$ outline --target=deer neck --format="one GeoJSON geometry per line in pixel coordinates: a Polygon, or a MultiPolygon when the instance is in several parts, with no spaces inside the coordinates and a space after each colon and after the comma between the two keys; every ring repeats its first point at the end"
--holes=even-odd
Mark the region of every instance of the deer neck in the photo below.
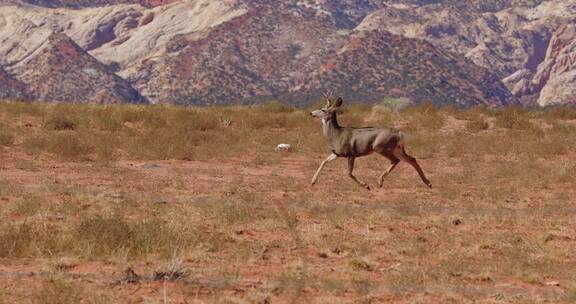
{"type": "Polygon", "coordinates": [[[338,123],[337,118],[335,113],[331,118],[325,119],[321,122],[323,122],[323,132],[325,137],[330,141],[340,133],[341,128],[338,123]]]}

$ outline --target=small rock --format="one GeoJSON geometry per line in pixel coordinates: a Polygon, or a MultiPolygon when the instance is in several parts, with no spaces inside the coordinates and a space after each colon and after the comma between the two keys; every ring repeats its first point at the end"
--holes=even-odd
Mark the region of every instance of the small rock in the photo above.
{"type": "Polygon", "coordinates": [[[545,283],[545,285],[550,286],[560,286],[560,282],[556,281],[549,281],[545,283]]]}
{"type": "Polygon", "coordinates": [[[452,224],[455,226],[461,225],[462,223],[462,221],[458,218],[452,220],[452,224]]]}
{"type": "Polygon", "coordinates": [[[292,146],[289,144],[279,144],[275,149],[276,152],[291,152],[292,150],[292,146]]]}

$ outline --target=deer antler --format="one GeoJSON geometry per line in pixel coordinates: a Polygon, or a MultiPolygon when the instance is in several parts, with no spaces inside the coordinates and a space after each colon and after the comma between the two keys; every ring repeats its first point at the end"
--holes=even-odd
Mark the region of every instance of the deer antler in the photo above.
{"type": "Polygon", "coordinates": [[[334,91],[334,89],[330,90],[329,90],[324,93],[323,94],[323,95],[327,102],[327,106],[330,106],[332,102],[331,98],[332,98],[334,91]]]}

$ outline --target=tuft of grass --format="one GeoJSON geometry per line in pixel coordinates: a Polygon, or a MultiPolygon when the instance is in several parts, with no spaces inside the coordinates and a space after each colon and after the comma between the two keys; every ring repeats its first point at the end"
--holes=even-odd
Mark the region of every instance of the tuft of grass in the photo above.
{"type": "Polygon", "coordinates": [[[560,106],[558,107],[554,107],[548,110],[543,112],[541,116],[545,119],[550,120],[548,121],[561,120],[575,120],[576,118],[576,107],[564,106],[560,106]]]}
{"type": "Polygon", "coordinates": [[[45,129],[50,130],[60,131],[67,130],[76,130],[80,124],[80,120],[76,113],[70,110],[72,108],[64,107],[60,107],[56,106],[49,114],[44,120],[43,125],[45,129]]]}
{"type": "Polygon", "coordinates": [[[374,266],[372,262],[364,258],[353,258],[350,262],[350,266],[355,270],[366,271],[371,272],[369,271],[374,271],[374,266]]]}
{"type": "Polygon", "coordinates": [[[174,255],[167,263],[163,268],[154,272],[153,277],[154,280],[167,281],[176,281],[185,278],[188,274],[188,270],[182,266],[182,259],[179,255],[174,255]]]}
{"type": "Polygon", "coordinates": [[[93,147],[89,144],[84,141],[79,133],[71,132],[65,132],[56,134],[48,139],[46,150],[51,153],[61,158],[66,159],[75,159],[86,158],[89,153],[93,152],[93,147]]]}
{"type": "Polygon", "coordinates": [[[424,130],[430,132],[438,131],[440,129],[445,125],[446,120],[443,115],[441,110],[430,103],[424,103],[417,106],[409,108],[403,111],[403,114],[410,118],[405,130],[409,131],[424,130]]]}
{"type": "Polygon", "coordinates": [[[41,103],[16,102],[0,102],[0,112],[5,112],[9,114],[13,117],[28,116],[37,117],[42,117],[45,113],[45,109],[46,105],[41,103]]]}
{"type": "Polygon", "coordinates": [[[378,104],[380,105],[396,111],[405,109],[414,103],[413,102],[413,101],[407,98],[386,98],[381,102],[378,104]]]}
{"type": "Polygon", "coordinates": [[[572,303],[576,302],[576,281],[575,279],[569,287],[566,293],[566,300],[569,302],[567,303],[572,303]]]}
{"type": "Polygon", "coordinates": [[[86,295],[81,285],[68,282],[61,279],[48,279],[43,282],[42,287],[38,292],[33,295],[33,299],[34,303],[43,304],[71,304],[80,303],[86,300],[86,295]]]}
{"type": "Polygon", "coordinates": [[[169,238],[173,236],[171,231],[162,231],[165,226],[154,221],[146,221],[139,223],[131,223],[127,221],[122,217],[118,215],[106,217],[98,215],[97,216],[85,219],[80,222],[73,232],[74,238],[79,240],[78,248],[80,251],[81,255],[94,256],[109,256],[121,250],[127,250],[131,256],[135,256],[147,253],[152,252],[156,246],[161,246],[156,243],[162,241],[163,237],[169,238]],[[167,235],[160,235],[165,232],[167,235]]]}
{"type": "Polygon", "coordinates": [[[213,201],[205,202],[202,206],[206,213],[221,225],[226,226],[231,226],[239,224],[244,224],[269,219],[275,219],[279,217],[276,209],[271,205],[260,203],[254,198],[249,197],[242,200],[238,200],[234,199],[222,201],[213,201]]]}
{"type": "Polygon", "coordinates": [[[124,126],[124,122],[122,118],[122,112],[123,108],[116,106],[104,106],[106,107],[90,109],[92,110],[90,114],[91,126],[99,130],[106,131],[117,131],[121,130],[124,126]]]}
{"type": "Polygon", "coordinates": [[[521,130],[530,130],[536,127],[531,123],[529,119],[529,115],[523,110],[517,108],[511,107],[507,107],[509,108],[500,109],[494,112],[496,119],[495,123],[496,127],[508,129],[521,130]]]}
{"type": "Polygon", "coordinates": [[[488,122],[486,122],[483,118],[479,118],[475,120],[471,120],[466,123],[466,127],[468,131],[475,133],[486,130],[488,130],[489,126],[488,122]]]}
{"type": "Polygon", "coordinates": [[[62,237],[61,231],[53,227],[48,225],[31,224],[26,222],[21,224],[5,224],[0,227],[0,258],[13,258],[30,257],[50,255],[59,253],[64,248],[68,245],[67,240],[62,237]]]}
{"type": "Polygon", "coordinates": [[[291,105],[277,100],[269,102],[253,107],[257,110],[261,112],[270,113],[291,113],[295,111],[295,108],[291,105]]]}
{"type": "Polygon", "coordinates": [[[40,196],[34,195],[26,195],[16,204],[14,212],[21,216],[33,216],[41,212],[43,206],[42,205],[43,202],[40,196]]]}
{"type": "Polygon", "coordinates": [[[13,133],[7,130],[0,124],[0,146],[13,146],[15,142],[15,137],[13,133]]]}
{"type": "Polygon", "coordinates": [[[479,107],[474,107],[469,109],[458,111],[460,110],[456,110],[450,113],[457,119],[462,120],[475,121],[480,120],[483,116],[487,114],[487,109],[483,107],[477,106],[479,107]]]}

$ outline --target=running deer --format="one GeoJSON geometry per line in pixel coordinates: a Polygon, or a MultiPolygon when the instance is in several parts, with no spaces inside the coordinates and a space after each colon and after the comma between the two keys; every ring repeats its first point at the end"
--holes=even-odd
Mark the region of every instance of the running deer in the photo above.
{"type": "Polygon", "coordinates": [[[390,167],[379,177],[379,187],[382,188],[384,178],[390,174],[400,161],[404,161],[410,164],[418,173],[423,182],[431,189],[432,185],[417,162],[415,158],[407,154],[404,147],[403,133],[400,130],[391,128],[359,128],[341,127],[338,123],[337,118],[337,114],[344,101],[339,97],[335,102],[331,100],[332,93],[325,93],[324,97],[327,103],[324,108],[311,112],[311,116],[321,119],[323,124],[323,132],[330,146],[332,153],[328,158],[323,161],[313,177],[311,184],[314,185],[317,181],[319,175],[326,164],[340,157],[348,159],[348,175],[359,185],[370,191],[370,186],[358,179],[353,175],[354,163],[356,158],[368,155],[375,152],[389,159],[391,163],[390,167]]]}

